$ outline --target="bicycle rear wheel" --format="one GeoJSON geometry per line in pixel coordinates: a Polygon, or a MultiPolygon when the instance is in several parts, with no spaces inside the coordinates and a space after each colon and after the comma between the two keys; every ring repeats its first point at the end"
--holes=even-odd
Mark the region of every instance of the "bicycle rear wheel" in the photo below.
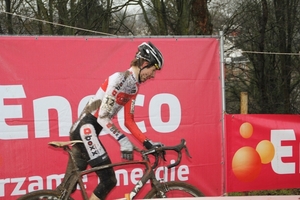
{"type": "MultiPolygon", "coordinates": [[[[37,191],[31,192],[25,195],[17,199],[19,200],[57,200],[61,199],[59,198],[61,194],[60,192],[53,190],[39,190],[41,191],[37,191]]],[[[67,199],[72,200],[74,200],[70,197],[67,199]]]]}
{"type": "MultiPolygon", "coordinates": [[[[169,198],[188,197],[204,197],[203,193],[200,191],[195,187],[187,183],[183,182],[172,181],[170,182],[161,183],[165,186],[163,186],[165,189],[165,195],[169,198]]],[[[154,187],[150,192],[148,192],[146,196],[144,198],[146,199],[157,198],[161,197],[154,187]]]]}

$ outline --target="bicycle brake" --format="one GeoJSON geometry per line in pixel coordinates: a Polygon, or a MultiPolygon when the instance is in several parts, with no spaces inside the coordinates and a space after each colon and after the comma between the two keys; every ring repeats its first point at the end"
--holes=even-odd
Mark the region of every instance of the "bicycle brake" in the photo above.
{"type": "Polygon", "coordinates": [[[185,148],[185,151],[189,158],[193,158],[192,157],[189,153],[187,146],[183,147],[185,148]]]}
{"type": "Polygon", "coordinates": [[[165,161],[166,161],[165,154],[166,156],[166,152],[164,151],[163,150],[160,154],[161,158],[165,161]]]}

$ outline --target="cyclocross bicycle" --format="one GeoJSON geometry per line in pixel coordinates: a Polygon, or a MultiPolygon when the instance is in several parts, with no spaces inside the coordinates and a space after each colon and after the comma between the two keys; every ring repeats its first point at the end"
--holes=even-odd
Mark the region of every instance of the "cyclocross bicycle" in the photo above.
{"type": "Polygon", "coordinates": [[[69,153],[69,159],[71,159],[73,164],[73,168],[70,173],[66,173],[60,187],[53,190],[40,190],[31,192],[19,198],[18,200],[72,200],[71,194],[77,183],[80,188],[83,200],[88,200],[88,196],[82,180],[83,176],[102,169],[119,166],[141,164],[145,166],[145,172],[142,177],[127,196],[126,198],[132,200],[143,187],[144,187],[149,179],[151,182],[151,190],[146,194],[145,199],[158,198],[199,197],[205,196],[197,188],[185,182],[171,181],[164,182],[156,178],[154,171],[157,167],[161,159],[165,159],[165,154],[171,151],[175,151],[177,154],[177,160],[166,167],[169,169],[180,164],[182,156],[182,150],[185,149],[186,154],[191,158],[186,145],[186,141],[182,139],[179,145],[173,146],[166,146],[158,147],[147,150],[141,150],[136,147],[133,149],[141,154],[142,160],[138,161],[125,161],[96,167],[81,171],[77,167],[74,157],[70,147],[77,143],[83,143],[79,140],[63,142],[50,142],[49,145],[62,148],[64,150],[69,153]],[[151,162],[148,155],[153,155],[155,159],[151,162]]]}

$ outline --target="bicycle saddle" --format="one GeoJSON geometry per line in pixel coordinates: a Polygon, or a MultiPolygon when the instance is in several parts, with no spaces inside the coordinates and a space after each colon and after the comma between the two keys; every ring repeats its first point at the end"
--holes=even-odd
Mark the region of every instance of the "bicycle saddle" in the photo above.
{"type": "Polygon", "coordinates": [[[77,143],[83,143],[83,141],[79,140],[75,140],[71,141],[54,141],[47,143],[50,145],[56,147],[62,147],[71,145],[72,146],[77,143]]]}

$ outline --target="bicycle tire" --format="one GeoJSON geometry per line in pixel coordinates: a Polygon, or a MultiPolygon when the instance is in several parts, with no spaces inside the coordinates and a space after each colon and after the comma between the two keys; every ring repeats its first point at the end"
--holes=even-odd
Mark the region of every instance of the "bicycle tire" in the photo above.
{"type": "MultiPolygon", "coordinates": [[[[204,195],[202,192],[192,185],[184,182],[172,181],[168,182],[163,183],[166,190],[165,191],[166,196],[169,198],[188,197],[204,197],[204,195]]],[[[160,197],[155,188],[154,188],[149,192],[148,192],[144,198],[147,199],[158,198],[160,197]]]]}
{"type": "MultiPolygon", "coordinates": [[[[34,191],[22,196],[17,199],[19,200],[59,200],[59,198],[61,194],[60,192],[53,190],[41,190],[37,191],[34,191]]],[[[67,199],[72,200],[74,200],[70,197],[67,199]]]]}

